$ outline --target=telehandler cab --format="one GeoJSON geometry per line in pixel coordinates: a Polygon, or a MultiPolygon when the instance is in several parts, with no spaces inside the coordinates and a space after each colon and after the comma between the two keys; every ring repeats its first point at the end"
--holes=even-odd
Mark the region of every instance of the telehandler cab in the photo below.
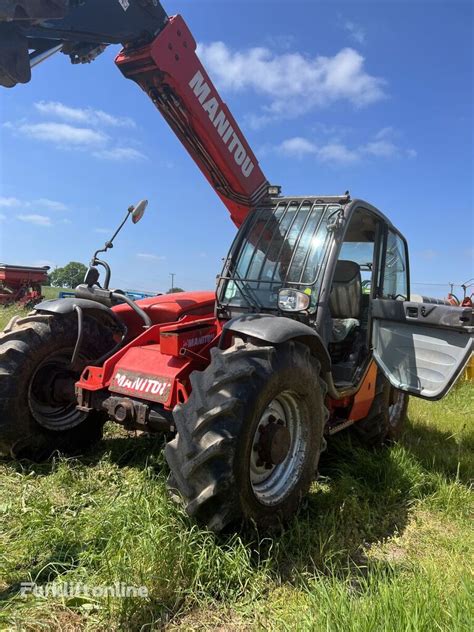
{"type": "MultiPolygon", "coordinates": [[[[407,241],[376,207],[348,195],[288,197],[268,184],[250,147],[196,56],[195,42],[181,17],[168,18],[158,2],[104,0],[99,8],[90,0],[81,3],[12,1],[5,4],[6,34],[0,52],[0,78],[6,86],[30,79],[24,55],[34,60],[61,49],[76,61],[88,61],[109,43],[121,42],[125,45],[116,62],[124,75],[134,79],[150,96],[223,201],[239,229],[219,276],[216,292],[190,292],[132,301],[119,290],[110,290],[110,267],[98,255],[111,247],[114,237],[94,255],[85,279],[74,298],[42,302],[28,317],[14,317],[0,337],[0,451],[15,457],[44,458],[56,450],[79,453],[101,438],[104,423],[111,419],[127,428],[166,433],[165,456],[170,468],[169,485],[197,521],[215,531],[245,519],[265,528],[291,517],[314,477],[327,438],[351,425],[370,446],[398,436],[402,428],[409,394],[435,400],[446,394],[470,358],[474,329],[473,308],[457,307],[410,294],[407,241]],[[100,285],[99,266],[105,268],[105,281],[100,285]]],[[[146,202],[130,207],[125,219],[141,220],[146,202]]]]}

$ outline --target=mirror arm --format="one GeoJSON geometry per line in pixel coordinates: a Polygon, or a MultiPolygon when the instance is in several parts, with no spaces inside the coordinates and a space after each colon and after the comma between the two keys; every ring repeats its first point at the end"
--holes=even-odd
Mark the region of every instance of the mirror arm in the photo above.
{"type": "Polygon", "coordinates": [[[105,247],[106,251],[109,248],[113,247],[113,242],[116,237],[123,227],[127,221],[134,209],[134,207],[130,206],[127,211],[127,213],[124,219],[120,225],[115,232],[111,239],[106,243],[105,247]]]}
{"type": "MultiPolygon", "coordinates": [[[[93,263],[93,265],[99,265],[103,267],[106,271],[106,274],[104,283],[103,288],[105,289],[109,289],[110,280],[111,276],[111,269],[109,265],[106,261],[101,260],[94,256],[93,263]]],[[[102,251],[97,251],[100,252],[102,251]]]]}

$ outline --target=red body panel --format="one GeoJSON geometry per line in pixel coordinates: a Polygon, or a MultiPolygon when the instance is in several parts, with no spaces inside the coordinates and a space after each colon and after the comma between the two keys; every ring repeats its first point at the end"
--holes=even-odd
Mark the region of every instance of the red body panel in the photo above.
{"type": "Polygon", "coordinates": [[[217,326],[214,318],[210,318],[206,326],[206,321],[201,321],[183,324],[179,329],[176,325],[162,327],[160,331],[160,347],[161,353],[178,357],[182,354],[189,352],[196,353],[208,345],[217,336],[217,326]]]}
{"type": "Polygon", "coordinates": [[[153,319],[154,325],[143,331],[143,323],[126,304],[113,308],[129,329],[129,343],[98,367],[86,367],[75,388],[91,391],[99,391],[104,389],[136,398],[163,404],[168,409],[172,409],[178,403],[186,400],[190,392],[189,376],[192,371],[208,362],[209,350],[220,334],[221,326],[214,316],[215,295],[211,292],[189,292],[149,298],[139,301],[140,305],[153,319]]]}
{"type": "MultiPolygon", "coordinates": [[[[150,317],[154,324],[172,323],[179,320],[185,316],[204,317],[214,316],[215,298],[215,293],[210,291],[196,291],[162,295],[140,300],[136,302],[150,317]]],[[[135,338],[143,332],[143,322],[127,304],[122,304],[113,308],[118,317],[125,323],[128,329],[128,339],[135,338]]]]}
{"type": "Polygon", "coordinates": [[[266,194],[268,183],[253,152],[228,108],[221,100],[212,82],[196,54],[196,43],[182,16],[171,17],[166,26],[153,42],[139,49],[122,51],[115,61],[125,76],[137,82],[153,101],[228,209],[235,224],[239,227],[246,216],[266,194]]]}

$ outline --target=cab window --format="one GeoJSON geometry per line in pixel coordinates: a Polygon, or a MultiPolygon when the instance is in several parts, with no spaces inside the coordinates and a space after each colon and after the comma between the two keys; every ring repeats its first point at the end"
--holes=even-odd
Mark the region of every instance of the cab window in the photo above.
{"type": "Polygon", "coordinates": [[[399,235],[391,230],[388,230],[384,261],[382,289],[382,298],[401,300],[407,300],[408,296],[408,270],[405,241],[399,235]]]}

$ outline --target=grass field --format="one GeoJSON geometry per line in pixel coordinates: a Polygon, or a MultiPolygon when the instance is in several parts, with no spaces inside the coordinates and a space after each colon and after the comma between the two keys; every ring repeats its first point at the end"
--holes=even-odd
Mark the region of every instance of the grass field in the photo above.
{"type": "Polygon", "coordinates": [[[336,438],[323,458],[319,477],[299,514],[286,531],[269,537],[250,531],[220,539],[195,527],[165,495],[166,468],[160,440],[131,436],[110,426],[105,440],[93,453],[75,460],[57,459],[43,465],[0,461],[0,628],[28,630],[153,630],[166,626],[168,630],[333,630],[342,632],[472,630],[474,621],[473,600],[473,497],[469,486],[474,471],[473,386],[463,382],[442,402],[430,404],[412,398],[406,432],[398,445],[371,453],[342,436],[336,438]],[[18,594],[21,581],[34,581],[41,585],[66,582],[103,586],[121,582],[129,586],[147,586],[148,598],[72,597],[24,598],[18,594]]]}

